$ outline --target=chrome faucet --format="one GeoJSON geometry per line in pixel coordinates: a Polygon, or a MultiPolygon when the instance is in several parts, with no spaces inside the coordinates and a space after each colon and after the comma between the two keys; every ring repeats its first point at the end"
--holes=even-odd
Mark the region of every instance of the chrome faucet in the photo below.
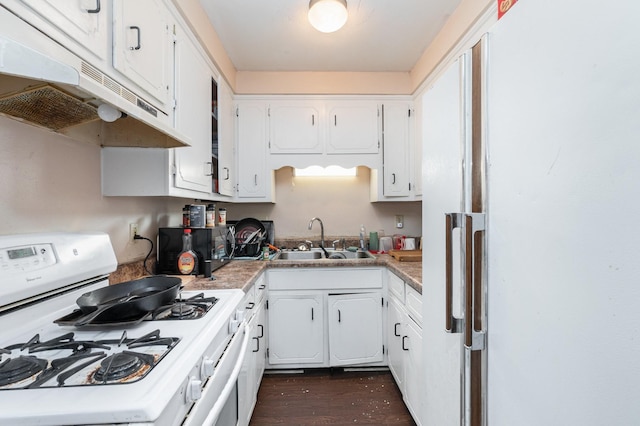
{"type": "Polygon", "coordinates": [[[315,217],[311,219],[308,226],[308,229],[311,230],[314,221],[318,221],[320,223],[321,231],[321,236],[320,245],[323,249],[325,247],[324,234],[324,228],[323,223],[321,219],[317,217],[315,217]]]}

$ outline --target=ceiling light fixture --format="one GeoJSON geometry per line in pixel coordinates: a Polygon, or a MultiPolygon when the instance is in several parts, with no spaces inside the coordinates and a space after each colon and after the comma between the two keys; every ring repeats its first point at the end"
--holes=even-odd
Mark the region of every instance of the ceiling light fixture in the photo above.
{"type": "Polygon", "coordinates": [[[347,4],[346,0],[310,0],[309,5],[308,19],[312,26],[319,31],[326,33],[334,32],[340,29],[346,22],[348,17],[347,4]]]}

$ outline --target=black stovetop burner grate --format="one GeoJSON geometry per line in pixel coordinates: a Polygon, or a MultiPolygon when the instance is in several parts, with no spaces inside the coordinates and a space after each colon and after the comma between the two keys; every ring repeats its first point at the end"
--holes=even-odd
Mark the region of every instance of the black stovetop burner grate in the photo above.
{"type": "Polygon", "coordinates": [[[58,325],[65,326],[88,327],[119,327],[135,325],[145,321],[184,320],[190,320],[202,318],[219,300],[217,297],[204,297],[204,293],[200,293],[185,299],[180,297],[170,304],[160,307],[154,311],[134,317],[122,318],[122,317],[115,319],[110,315],[109,308],[87,323],[82,325],[76,325],[82,320],[85,315],[80,309],[75,309],[70,313],[54,321],[58,325]]]}
{"type": "Polygon", "coordinates": [[[157,363],[179,342],[180,338],[160,337],[160,329],[135,339],[129,339],[125,330],[120,339],[105,339],[93,341],[74,340],[74,333],[67,333],[42,343],[38,334],[25,343],[14,344],[0,350],[0,390],[11,389],[118,384],[131,383],[139,380],[146,376],[157,363]]]}

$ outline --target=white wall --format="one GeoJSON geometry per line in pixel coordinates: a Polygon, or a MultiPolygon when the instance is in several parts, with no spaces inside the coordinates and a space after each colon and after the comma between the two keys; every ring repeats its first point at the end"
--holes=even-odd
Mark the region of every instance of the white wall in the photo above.
{"type": "Polygon", "coordinates": [[[185,200],[173,200],[166,198],[145,198],[105,197],[101,196],[100,173],[100,147],[89,143],[81,143],[60,135],[0,116],[0,225],[0,234],[8,234],[53,231],[77,232],[102,231],[110,235],[119,263],[124,263],[144,257],[150,247],[146,241],[128,243],[128,223],[139,223],[139,234],[155,239],[157,226],[178,225],[181,220],[181,207],[185,200]]]}
{"type": "MultiPolygon", "coordinates": [[[[155,239],[158,226],[177,226],[181,224],[181,210],[183,205],[195,200],[160,197],[102,197],[100,181],[100,147],[89,143],[77,142],[66,137],[0,116],[0,234],[55,231],[78,232],[102,231],[110,235],[119,263],[124,263],[144,258],[149,248],[147,241],[128,242],[129,223],[138,223],[140,235],[155,239]]],[[[230,218],[252,217],[275,220],[277,236],[316,236],[319,232],[316,224],[311,232],[307,230],[308,221],[315,215],[323,219],[327,235],[357,235],[361,222],[370,230],[384,229],[387,234],[393,234],[394,214],[404,214],[407,226],[404,232],[411,235],[420,233],[420,203],[371,204],[368,200],[368,169],[363,169],[356,181],[350,184],[332,185],[291,180],[291,169],[285,168],[277,173],[277,204],[262,205],[256,204],[245,205],[217,204],[228,208],[230,218]]]]}

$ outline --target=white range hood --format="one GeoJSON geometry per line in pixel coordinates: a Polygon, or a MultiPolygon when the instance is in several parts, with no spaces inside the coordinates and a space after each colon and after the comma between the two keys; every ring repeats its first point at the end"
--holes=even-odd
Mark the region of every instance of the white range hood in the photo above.
{"type": "Polygon", "coordinates": [[[43,34],[4,8],[0,7],[0,114],[14,118],[80,139],[86,139],[104,146],[153,147],[167,148],[189,146],[189,139],[169,125],[169,117],[143,98],[43,34]],[[102,121],[98,116],[97,107],[105,103],[123,112],[123,117],[113,122],[102,121]]]}

